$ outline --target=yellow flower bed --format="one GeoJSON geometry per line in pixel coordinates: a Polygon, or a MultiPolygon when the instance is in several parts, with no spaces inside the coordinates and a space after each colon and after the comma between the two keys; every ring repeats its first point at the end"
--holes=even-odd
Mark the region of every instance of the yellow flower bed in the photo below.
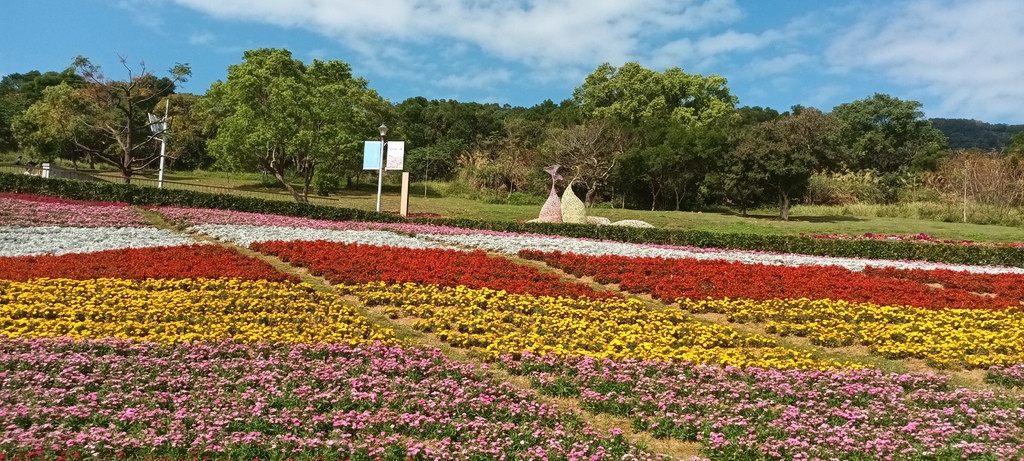
{"type": "Polygon", "coordinates": [[[441,287],[408,283],[391,285],[373,283],[340,287],[343,292],[353,293],[368,305],[384,305],[387,313],[393,317],[406,315],[418,318],[412,325],[416,329],[435,333],[442,340],[456,347],[471,348],[480,353],[485,360],[492,360],[503,354],[528,351],[540,354],[583,355],[601,358],[686,361],[772,368],[837,368],[845,365],[832,361],[814,358],[810,353],[780,347],[770,338],[743,334],[726,326],[704,324],[677,310],[654,311],[636,299],[612,299],[600,300],[560,298],[514,294],[488,289],[472,289],[464,287],[441,287]]]}
{"type": "Polygon", "coordinates": [[[867,303],[856,303],[834,300],[780,299],[767,301],[714,299],[701,300],[679,299],[681,308],[693,312],[714,312],[726,314],[730,321],[764,323],[768,332],[784,335],[807,336],[814,344],[835,347],[857,344],[870,346],[873,352],[892,358],[917,357],[938,368],[973,368],[1024,363],[1024,312],[1019,307],[1000,311],[988,310],[950,309],[935,310],[904,306],[883,306],[867,303]]]}
{"type": "Polygon", "coordinates": [[[353,307],[345,305],[337,295],[315,291],[312,285],[263,281],[247,281],[235,279],[132,280],[114,279],[73,280],[40,278],[24,282],[0,281],[0,333],[12,337],[38,337],[67,336],[77,338],[101,338],[110,337],[171,343],[232,338],[244,342],[273,341],[313,343],[352,343],[377,340],[397,344],[393,330],[375,327],[353,307]]]}

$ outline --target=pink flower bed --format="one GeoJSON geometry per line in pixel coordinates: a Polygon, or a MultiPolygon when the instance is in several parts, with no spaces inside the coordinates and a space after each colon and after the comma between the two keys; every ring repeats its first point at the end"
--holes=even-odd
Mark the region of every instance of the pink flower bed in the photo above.
{"type": "Polygon", "coordinates": [[[423,224],[401,223],[385,223],[325,220],[214,209],[174,207],[148,207],[146,208],[160,213],[173,223],[186,226],[210,224],[269,226],[291,227],[315,229],[352,230],[389,230],[411,234],[463,234],[486,235],[536,235],[478,230],[423,224]]]}
{"type": "Polygon", "coordinates": [[[0,226],[53,226],[76,227],[143,227],[149,224],[130,206],[124,203],[106,202],[91,202],[23,194],[0,194],[0,226]]]}
{"type": "Polygon", "coordinates": [[[967,245],[1006,246],[1020,247],[1024,245],[1020,243],[993,243],[977,242],[969,240],[940,239],[924,233],[912,234],[894,234],[870,233],[859,235],[833,234],[809,234],[801,233],[800,235],[817,239],[840,240],[876,240],[929,243],[938,244],[967,245]]]}

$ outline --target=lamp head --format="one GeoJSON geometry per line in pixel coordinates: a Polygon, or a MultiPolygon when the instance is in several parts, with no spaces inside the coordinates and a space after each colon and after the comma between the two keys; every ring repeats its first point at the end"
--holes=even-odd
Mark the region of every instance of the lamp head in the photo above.
{"type": "Polygon", "coordinates": [[[384,124],[383,123],[378,127],[381,136],[383,137],[387,134],[388,130],[388,127],[384,124]]]}

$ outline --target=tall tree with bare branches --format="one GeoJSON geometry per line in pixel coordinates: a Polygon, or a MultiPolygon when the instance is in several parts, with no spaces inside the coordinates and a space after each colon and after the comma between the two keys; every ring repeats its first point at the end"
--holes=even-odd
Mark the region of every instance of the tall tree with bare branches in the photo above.
{"type": "Polygon", "coordinates": [[[82,87],[59,86],[45,92],[43,98],[26,112],[22,125],[38,127],[39,132],[49,133],[51,140],[69,142],[76,149],[100,161],[118,167],[126,184],[139,171],[152,165],[159,159],[159,150],[153,147],[164,132],[151,130],[147,116],[159,99],[174,92],[176,83],[184,82],[192,73],[188,64],[177,64],[169,70],[170,77],[158,78],[141,62],[137,71],[128,65],[125,57],[119,59],[127,74],[127,80],[114,80],[105,76],[100,68],[85,57],[78,56],[71,66],[84,81],[82,87]]]}
{"type": "Polygon", "coordinates": [[[625,132],[611,119],[595,119],[566,128],[556,128],[549,132],[545,145],[546,163],[558,163],[568,172],[563,174],[569,183],[575,182],[586,188],[584,203],[588,207],[592,205],[600,187],[607,183],[618,157],[626,149],[627,139],[625,132]]]}

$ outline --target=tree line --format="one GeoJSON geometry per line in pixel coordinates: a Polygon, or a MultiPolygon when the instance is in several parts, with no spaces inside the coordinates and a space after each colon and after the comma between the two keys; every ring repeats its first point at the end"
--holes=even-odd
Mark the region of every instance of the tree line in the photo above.
{"type": "MultiPolygon", "coordinates": [[[[869,171],[893,183],[908,175],[937,170],[952,156],[946,136],[924,117],[921,104],[878,93],[828,110],[798,106],[782,112],[770,108],[741,107],[722,76],[690,74],[677,67],[657,72],[633,62],[617,67],[605,63],[590,73],[568,99],[526,107],[413,97],[394,104],[383,98],[343,60],[302,62],[283,49],[250,50],[202,95],[175,92],[176,86],[192,75],[189,65],[179,64],[160,77],[142,65],[132,66],[122,57],[121,79],[110,78],[86,58],[78,57],[67,70],[5,75],[0,82],[0,150],[22,152],[34,159],[109,164],[117,168],[126,182],[160,158],[157,139],[165,134],[145,115],[168,106],[171,120],[168,153],[173,168],[264,172],[272,176],[299,201],[306,201],[310,193],[328,194],[359,181],[363,140],[376,138],[379,123],[392,127],[388,138],[407,142],[406,168],[415,180],[452,181],[471,189],[500,194],[546,195],[545,165],[560,164],[565,181],[589,206],[603,201],[630,208],[689,210],[725,205],[743,212],[767,204],[777,205],[781,219],[788,219],[790,207],[806,194],[813,174],[869,171]]],[[[1024,134],[1018,132],[1002,151],[1007,155],[1024,155],[1024,134]]]]}

